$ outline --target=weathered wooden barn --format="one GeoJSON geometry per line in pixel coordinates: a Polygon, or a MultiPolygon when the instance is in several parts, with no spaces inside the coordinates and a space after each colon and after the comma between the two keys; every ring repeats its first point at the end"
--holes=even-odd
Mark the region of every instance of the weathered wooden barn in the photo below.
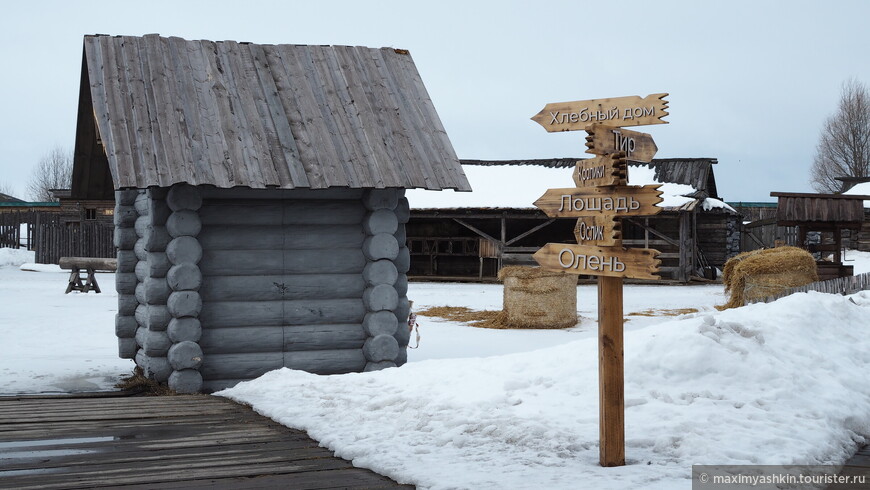
{"type": "Polygon", "coordinates": [[[792,193],[772,192],[770,196],[778,198],[776,219],[778,226],[793,226],[797,228],[797,235],[795,245],[817,255],[817,267],[820,280],[824,280],[853,275],[853,266],[844,264],[842,255],[844,230],[856,231],[861,229],[865,219],[863,202],[870,197],[865,195],[792,193]],[[817,232],[822,236],[818,243],[810,243],[807,235],[812,232],[817,232]]]}
{"type": "Polygon", "coordinates": [[[115,240],[117,244],[119,309],[116,322],[121,357],[134,359],[147,375],[181,392],[214,391],[284,366],[319,373],[346,373],[401,365],[406,361],[408,302],[406,295],[410,254],[404,243],[409,210],[404,188],[471,190],[408,51],[339,46],[262,45],[248,43],[195,41],[149,35],[138,37],[85,36],[72,198],[97,199],[115,196],[115,240]]]}
{"type": "MultiPolygon", "coordinates": [[[[407,228],[408,243],[412,259],[410,275],[419,279],[492,279],[503,264],[534,264],[531,255],[547,242],[576,243],[573,231],[577,220],[549,218],[531,204],[549,187],[571,187],[571,172],[578,158],[497,161],[461,160],[476,191],[445,206],[414,205],[407,228]],[[537,175],[547,176],[532,183],[537,175]]],[[[657,182],[680,184],[687,197],[676,199],[655,217],[623,219],[623,242],[626,246],[654,248],[662,252],[662,280],[685,282],[694,277],[712,277],[714,268],[721,268],[727,259],[739,252],[739,215],[720,201],[713,171],[716,160],[708,158],[682,159],[655,159],[652,163],[630,166],[628,175],[641,174],[641,167],[649,169],[657,182]]]]}

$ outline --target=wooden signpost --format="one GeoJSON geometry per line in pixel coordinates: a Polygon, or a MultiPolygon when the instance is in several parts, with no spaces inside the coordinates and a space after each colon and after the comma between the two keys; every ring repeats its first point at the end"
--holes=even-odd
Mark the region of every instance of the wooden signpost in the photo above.
{"type": "Polygon", "coordinates": [[[532,118],[549,132],[587,130],[587,152],[598,156],[590,159],[578,161],[573,176],[576,187],[548,189],[534,204],[551,217],[579,217],[575,230],[578,245],[549,243],[533,255],[542,268],[598,277],[600,453],[600,465],[605,466],[625,465],[623,323],[623,278],[657,279],[661,261],[656,258],[659,252],[652,249],[629,249],[622,247],[621,216],[652,216],[662,210],[656,205],[662,202],[658,185],[628,186],[626,161],[649,162],[658,150],[650,135],[622,129],[621,127],[668,123],[661,118],[668,115],[666,93],[644,97],[634,96],[548,104],[532,118]]]}

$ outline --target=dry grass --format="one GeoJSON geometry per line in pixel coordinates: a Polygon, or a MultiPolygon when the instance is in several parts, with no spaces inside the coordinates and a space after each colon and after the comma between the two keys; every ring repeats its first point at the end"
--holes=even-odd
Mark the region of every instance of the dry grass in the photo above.
{"type": "Polygon", "coordinates": [[[481,328],[500,329],[513,329],[532,328],[530,327],[510,325],[504,322],[505,318],[504,312],[487,310],[479,311],[464,307],[439,306],[437,307],[431,307],[417,312],[418,315],[442,318],[451,321],[466,323],[470,326],[481,328]]]}
{"type": "Polygon", "coordinates": [[[697,313],[699,310],[695,308],[679,308],[677,309],[649,309],[637,312],[630,313],[625,316],[643,316],[648,317],[671,316],[676,316],[693,313],[697,313]]]}
{"type": "Polygon", "coordinates": [[[722,277],[726,292],[730,291],[731,295],[728,302],[716,308],[722,310],[745,305],[747,299],[757,299],[774,294],[787,288],[804,285],[818,280],[816,263],[810,253],[797,247],[785,246],[742,253],[726,261],[722,277]]]}
{"type": "Polygon", "coordinates": [[[155,381],[146,377],[141,368],[137,366],[129,377],[122,378],[120,382],[115,385],[115,387],[125,391],[140,391],[143,395],[154,396],[160,396],[175,395],[179,394],[168,388],[168,386],[162,385],[155,381]]]}

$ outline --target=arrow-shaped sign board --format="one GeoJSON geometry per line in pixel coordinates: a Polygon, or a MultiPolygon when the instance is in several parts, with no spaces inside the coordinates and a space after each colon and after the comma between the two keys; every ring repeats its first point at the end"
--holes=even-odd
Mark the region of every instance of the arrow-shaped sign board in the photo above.
{"type": "Polygon", "coordinates": [[[656,205],[664,200],[660,197],[662,193],[658,189],[662,184],[639,186],[623,186],[580,188],[564,188],[548,189],[545,194],[535,201],[534,205],[543,211],[548,217],[576,217],[610,215],[618,217],[627,216],[646,216],[658,214],[663,209],[656,205]]]}
{"type": "Polygon", "coordinates": [[[577,187],[591,187],[604,186],[625,185],[627,180],[627,166],[623,152],[618,152],[610,155],[598,156],[589,159],[577,161],[573,175],[574,182],[577,187]]]}
{"type": "Polygon", "coordinates": [[[588,135],[586,139],[587,153],[606,155],[618,152],[624,152],[627,160],[647,163],[651,161],[657,152],[657,147],[651,135],[609,126],[594,124],[587,128],[588,135]]]}
{"type": "Polygon", "coordinates": [[[548,243],[532,256],[544,269],[567,272],[572,274],[657,280],[661,261],[655,257],[660,253],[653,249],[592,246],[555,243],[548,243]]]}
{"type": "Polygon", "coordinates": [[[621,221],[614,216],[592,216],[588,217],[579,218],[574,230],[574,234],[578,244],[585,245],[612,246],[616,245],[621,238],[621,221]]]}
{"type": "Polygon", "coordinates": [[[662,118],[668,115],[668,103],[664,98],[669,94],[663,93],[649,95],[644,98],[633,96],[554,103],[549,103],[537,114],[531,119],[543,126],[549,132],[583,130],[591,124],[601,123],[611,126],[620,127],[659,124],[667,124],[662,118]]]}

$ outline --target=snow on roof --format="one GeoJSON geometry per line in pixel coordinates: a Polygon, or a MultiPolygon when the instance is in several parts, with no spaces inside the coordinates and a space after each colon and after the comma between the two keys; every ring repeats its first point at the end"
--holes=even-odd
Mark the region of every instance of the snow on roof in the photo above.
{"type": "MultiPolygon", "coordinates": [[[[857,184],[847,191],[842,194],[848,195],[870,195],[870,182],[866,182],[857,184]]],[[[863,204],[864,208],[870,208],[870,200],[865,200],[863,204]]]]}
{"type": "MultiPolygon", "coordinates": [[[[529,165],[482,166],[464,164],[463,168],[473,190],[472,192],[457,192],[451,191],[431,192],[421,189],[410,189],[405,192],[413,209],[477,208],[534,208],[533,202],[551,188],[568,188],[574,186],[572,177],[573,167],[557,168],[529,165]]],[[[662,184],[661,188],[663,201],[658,206],[668,208],[681,207],[696,200],[691,197],[684,196],[698,191],[690,185],[658,182],[655,178],[655,170],[644,166],[629,166],[628,175],[630,185],[662,184]]],[[[734,211],[731,207],[719,200],[708,199],[702,206],[705,211],[716,208],[724,208],[734,211]]]]}

